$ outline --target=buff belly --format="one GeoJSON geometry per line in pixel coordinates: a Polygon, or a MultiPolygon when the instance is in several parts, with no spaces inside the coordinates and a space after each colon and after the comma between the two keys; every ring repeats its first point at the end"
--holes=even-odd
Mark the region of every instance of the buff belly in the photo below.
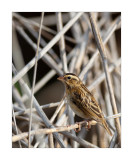
{"type": "Polygon", "coordinates": [[[89,118],[89,115],[86,115],[80,108],[80,106],[75,105],[70,99],[68,96],[67,101],[71,108],[74,112],[75,114],[82,118],[87,119],[89,118]]]}

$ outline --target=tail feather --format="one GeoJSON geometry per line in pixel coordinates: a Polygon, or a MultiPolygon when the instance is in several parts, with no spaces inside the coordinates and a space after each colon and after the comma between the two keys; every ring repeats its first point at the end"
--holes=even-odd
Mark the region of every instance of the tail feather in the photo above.
{"type": "Polygon", "coordinates": [[[112,135],[112,133],[105,119],[103,122],[102,120],[102,123],[104,127],[111,137],[112,135]]]}

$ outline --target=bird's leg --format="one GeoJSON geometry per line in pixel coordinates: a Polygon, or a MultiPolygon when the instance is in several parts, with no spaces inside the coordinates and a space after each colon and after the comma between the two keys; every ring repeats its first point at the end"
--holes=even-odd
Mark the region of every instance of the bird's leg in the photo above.
{"type": "Polygon", "coordinates": [[[92,125],[96,125],[97,123],[97,121],[93,120],[87,120],[86,123],[87,123],[85,128],[89,130],[90,129],[92,125]]]}
{"type": "Polygon", "coordinates": [[[77,122],[76,123],[78,126],[79,127],[75,129],[75,132],[79,132],[81,129],[81,127],[86,127],[84,128],[90,129],[91,127],[90,123],[88,122],[90,121],[83,120],[85,121],[77,122]]]}
{"type": "Polygon", "coordinates": [[[76,131],[74,132],[79,132],[81,129],[81,127],[85,127],[88,131],[90,129],[92,125],[96,125],[97,122],[94,120],[83,120],[85,121],[77,122],[76,123],[78,126],[78,128],[73,129],[76,131]]]}
{"type": "Polygon", "coordinates": [[[76,122],[76,123],[78,126],[79,127],[74,129],[75,132],[79,132],[81,129],[81,127],[80,122],[76,122]]]}
{"type": "Polygon", "coordinates": [[[91,128],[91,122],[92,121],[88,120],[87,119],[85,128],[88,130],[91,128]]]}

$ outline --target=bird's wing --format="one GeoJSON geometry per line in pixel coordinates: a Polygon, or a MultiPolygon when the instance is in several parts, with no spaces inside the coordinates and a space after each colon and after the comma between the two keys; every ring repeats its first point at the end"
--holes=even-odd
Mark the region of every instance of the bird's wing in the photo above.
{"type": "Polygon", "coordinates": [[[85,91],[84,94],[85,92],[85,96],[83,96],[84,100],[86,103],[83,107],[85,108],[87,112],[89,112],[93,119],[94,118],[96,120],[100,120],[104,118],[102,111],[99,105],[95,99],[91,92],[89,92],[89,91],[84,84],[82,87],[85,91]]]}

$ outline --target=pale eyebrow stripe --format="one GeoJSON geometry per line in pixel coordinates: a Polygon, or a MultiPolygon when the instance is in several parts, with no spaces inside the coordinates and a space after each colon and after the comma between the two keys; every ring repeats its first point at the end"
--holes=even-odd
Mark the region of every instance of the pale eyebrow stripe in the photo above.
{"type": "MultiPolygon", "coordinates": [[[[78,77],[71,75],[71,78],[76,79],[74,80],[79,80],[78,77]]],[[[68,76],[69,78],[69,75],[68,76]]]]}

